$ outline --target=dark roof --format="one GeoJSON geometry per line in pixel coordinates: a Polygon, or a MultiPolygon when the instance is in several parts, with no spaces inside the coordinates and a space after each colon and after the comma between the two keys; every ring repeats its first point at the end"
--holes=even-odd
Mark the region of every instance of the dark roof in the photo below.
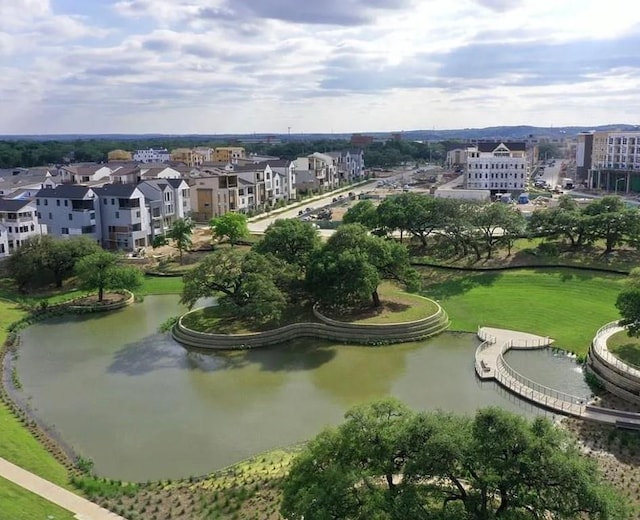
{"type": "Polygon", "coordinates": [[[263,171],[269,163],[267,162],[261,162],[252,164],[244,165],[233,165],[233,172],[252,172],[263,171]]]}
{"type": "Polygon", "coordinates": [[[0,211],[9,212],[16,212],[23,208],[31,202],[30,200],[20,199],[8,199],[0,198],[0,211]]]}
{"type": "Polygon", "coordinates": [[[182,178],[169,178],[167,179],[162,179],[164,180],[174,188],[178,188],[183,182],[186,183],[186,180],[182,178]]]}
{"type": "Polygon", "coordinates": [[[127,184],[121,183],[119,184],[107,184],[103,186],[98,188],[94,188],[94,191],[100,196],[126,197],[130,197],[133,193],[137,186],[133,184],[127,184]]]}
{"type": "Polygon", "coordinates": [[[92,190],[91,188],[85,186],[70,184],[57,185],[55,188],[44,188],[38,191],[35,198],[46,198],[77,199],[84,198],[88,192],[92,190]]]}
{"type": "Polygon", "coordinates": [[[271,167],[288,167],[291,163],[292,161],[285,159],[279,159],[275,160],[269,160],[265,162],[271,167]]]}
{"type": "Polygon", "coordinates": [[[504,144],[510,151],[526,151],[526,142],[508,142],[504,141],[502,142],[481,142],[477,143],[478,149],[481,152],[491,152],[495,150],[500,144],[504,144]]]}

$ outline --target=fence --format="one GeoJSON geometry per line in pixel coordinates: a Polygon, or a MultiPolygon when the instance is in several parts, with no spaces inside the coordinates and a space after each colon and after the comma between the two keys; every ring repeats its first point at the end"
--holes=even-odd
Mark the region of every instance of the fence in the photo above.
{"type": "Polygon", "coordinates": [[[491,335],[482,328],[478,326],[477,332],[477,336],[482,340],[485,342],[489,342],[489,344],[495,344],[497,340],[496,336],[491,335]]]}
{"type": "Polygon", "coordinates": [[[596,355],[606,363],[614,367],[634,379],[640,382],[640,371],[625,363],[611,353],[607,347],[607,339],[612,335],[617,332],[624,330],[624,327],[620,326],[616,320],[605,325],[598,330],[592,342],[592,346],[596,355]]]}
{"type": "Polygon", "coordinates": [[[520,348],[525,349],[530,348],[532,349],[547,346],[550,344],[550,337],[543,337],[545,338],[527,339],[512,339],[510,342],[512,348],[520,348]]]}
{"type": "Polygon", "coordinates": [[[533,401],[553,409],[580,415],[584,413],[585,399],[544,386],[524,376],[512,368],[504,359],[504,353],[509,350],[513,346],[511,341],[507,341],[503,346],[497,360],[497,365],[495,373],[496,379],[502,384],[520,395],[533,401]]]}

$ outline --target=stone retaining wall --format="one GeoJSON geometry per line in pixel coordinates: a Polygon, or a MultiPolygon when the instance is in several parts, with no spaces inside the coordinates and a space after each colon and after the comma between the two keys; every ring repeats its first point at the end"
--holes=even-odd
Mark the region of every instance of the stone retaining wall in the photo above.
{"type": "Polygon", "coordinates": [[[173,338],[187,347],[222,350],[255,348],[278,344],[300,338],[307,337],[343,342],[373,345],[417,341],[444,331],[449,325],[448,315],[436,302],[438,310],[431,316],[420,320],[404,323],[382,324],[359,324],[342,322],[328,318],[314,308],[314,313],[319,322],[315,323],[308,322],[291,324],[280,328],[262,332],[243,334],[219,334],[194,331],[184,326],[183,319],[188,313],[182,316],[172,330],[173,338]]]}

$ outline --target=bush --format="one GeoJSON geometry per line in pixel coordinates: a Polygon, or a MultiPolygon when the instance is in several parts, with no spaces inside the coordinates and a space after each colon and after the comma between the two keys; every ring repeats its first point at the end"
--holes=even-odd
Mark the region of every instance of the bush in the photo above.
{"type": "Polygon", "coordinates": [[[559,249],[557,244],[549,242],[543,242],[538,245],[537,249],[538,253],[542,256],[551,257],[557,257],[559,254],[559,249]]]}

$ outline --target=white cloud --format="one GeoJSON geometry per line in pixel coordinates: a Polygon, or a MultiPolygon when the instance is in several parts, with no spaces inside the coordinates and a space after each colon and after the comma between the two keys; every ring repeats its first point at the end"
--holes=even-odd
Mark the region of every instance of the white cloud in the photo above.
{"type": "Polygon", "coordinates": [[[2,6],[3,24],[0,28],[0,50],[5,66],[0,71],[0,133],[76,132],[284,132],[289,125],[298,131],[347,131],[524,124],[572,123],[625,122],[638,104],[632,93],[640,77],[640,12],[629,10],[623,0],[610,0],[606,3],[589,0],[464,0],[446,3],[434,0],[175,0],[123,0],[111,2],[108,21],[85,3],[82,12],[57,12],[48,0],[13,0],[2,6]]]}

